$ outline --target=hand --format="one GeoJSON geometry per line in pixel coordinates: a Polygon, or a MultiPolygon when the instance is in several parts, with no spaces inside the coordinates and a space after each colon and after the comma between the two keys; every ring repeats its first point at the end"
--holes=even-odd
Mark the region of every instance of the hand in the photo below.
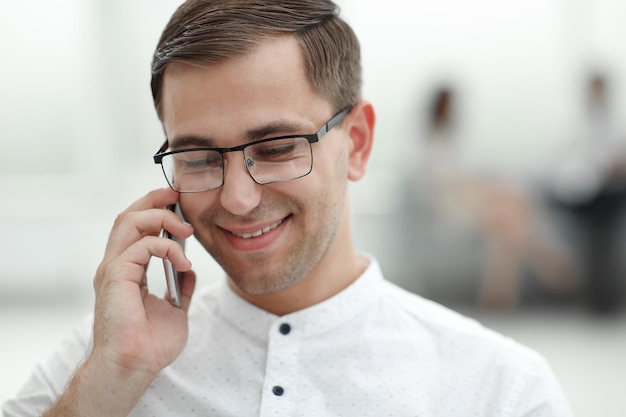
{"type": "Polygon", "coordinates": [[[179,244],[171,240],[157,237],[162,229],[166,229],[176,237],[182,239],[189,237],[194,229],[171,212],[163,208],[176,202],[179,195],[168,188],[154,191],[133,204],[118,216],[111,232],[104,258],[97,271],[94,283],[96,302],[94,325],[94,342],[92,354],[105,364],[124,372],[143,372],[154,375],[170,363],[180,354],[187,340],[187,312],[195,284],[195,275],[190,270],[191,265],[179,244]],[[166,300],[149,293],[146,281],[146,270],[148,263],[153,256],[168,257],[180,274],[181,282],[181,308],[174,307],[166,300]]]}
{"type": "Polygon", "coordinates": [[[179,239],[185,239],[193,233],[193,228],[165,207],[175,203],[179,194],[169,189],[154,190],[136,202],[118,216],[111,232],[103,260],[98,268],[94,281],[96,298],[93,347],[85,361],[78,369],[62,395],[44,415],[48,417],[61,416],[125,416],[130,412],[159,371],[173,361],[181,352],[186,342],[188,333],[187,313],[195,284],[195,276],[180,244],[170,239],[157,237],[163,228],[179,239]],[[181,284],[181,308],[175,307],[168,301],[148,293],[146,281],[146,267],[153,256],[169,258],[175,268],[179,271],[181,284]]]}

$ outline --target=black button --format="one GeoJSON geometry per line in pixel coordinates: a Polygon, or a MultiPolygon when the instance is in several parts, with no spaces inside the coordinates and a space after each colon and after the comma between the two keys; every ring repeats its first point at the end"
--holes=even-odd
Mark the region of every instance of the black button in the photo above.
{"type": "Polygon", "coordinates": [[[277,396],[281,396],[284,394],[284,390],[283,387],[279,386],[275,386],[272,388],[272,392],[277,396]]]}
{"type": "Polygon", "coordinates": [[[280,325],[279,330],[281,334],[285,335],[289,334],[291,330],[291,326],[289,324],[285,323],[284,323],[280,325]]]}

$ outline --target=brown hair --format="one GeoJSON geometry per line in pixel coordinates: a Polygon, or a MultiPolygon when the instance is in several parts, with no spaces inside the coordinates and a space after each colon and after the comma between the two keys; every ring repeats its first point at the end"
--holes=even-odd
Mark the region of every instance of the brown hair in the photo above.
{"type": "Polygon", "coordinates": [[[153,57],[151,86],[155,107],[160,118],[163,74],[168,63],[177,61],[201,65],[210,65],[244,54],[264,39],[286,33],[293,34],[302,46],[309,77],[314,89],[328,98],[337,110],[355,104],[361,97],[361,80],[360,47],[355,34],[348,24],[339,17],[339,8],[329,0],[188,0],[177,9],[164,29],[153,57]]]}

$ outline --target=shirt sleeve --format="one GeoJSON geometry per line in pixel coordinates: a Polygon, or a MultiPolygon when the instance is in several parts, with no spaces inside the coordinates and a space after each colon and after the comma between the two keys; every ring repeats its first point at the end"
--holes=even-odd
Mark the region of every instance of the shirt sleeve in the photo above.
{"type": "Polygon", "coordinates": [[[75,371],[85,358],[90,347],[92,320],[90,317],[60,343],[58,347],[43,361],[37,364],[24,384],[14,398],[10,399],[3,404],[2,411],[2,417],[20,417],[41,416],[54,402],[62,394],[75,371]]]}
{"type": "Polygon", "coordinates": [[[560,385],[545,359],[538,356],[535,362],[529,365],[529,367],[518,380],[510,398],[508,409],[505,415],[513,417],[572,417],[573,415],[562,389],[560,385]]]}

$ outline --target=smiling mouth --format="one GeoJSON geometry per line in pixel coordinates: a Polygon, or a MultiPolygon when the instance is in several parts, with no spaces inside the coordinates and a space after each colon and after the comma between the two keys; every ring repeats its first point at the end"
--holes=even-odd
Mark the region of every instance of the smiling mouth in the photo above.
{"type": "Polygon", "coordinates": [[[251,233],[242,233],[230,232],[234,235],[242,238],[247,239],[258,237],[272,230],[273,230],[279,226],[283,223],[285,219],[282,219],[272,224],[251,233]]]}

